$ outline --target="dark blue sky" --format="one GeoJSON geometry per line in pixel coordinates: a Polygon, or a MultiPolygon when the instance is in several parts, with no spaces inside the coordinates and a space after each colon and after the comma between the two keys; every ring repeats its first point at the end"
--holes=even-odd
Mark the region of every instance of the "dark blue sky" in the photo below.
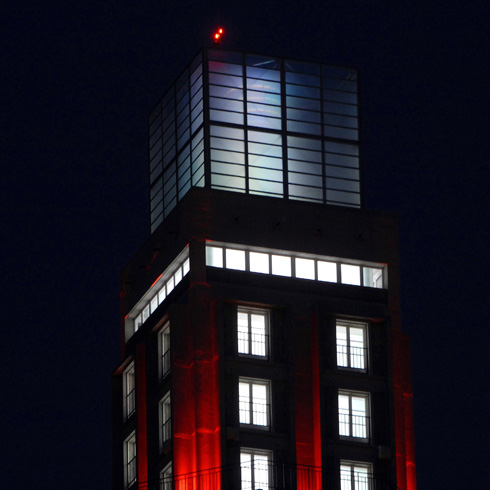
{"type": "Polygon", "coordinates": [[[109,489],[110,485],[110,377],[119,360],[119,271],[148,235],[147,114],[158,98],[201,46],[207,45],[219,18],[227,30],[226,48],[353,66],[361,71],[366,207],[394,212],[399,215],[404,329],[411,334],[415,398],[416,442],[419,489],[486,488],[490,479],[488,442],[490,435],[488,292],[489,262],[489,177],[490,51],[488,2],[441,2],[289,1],[231,2],[163,1],[4,1],[1,7],[1,169],[0,190],[3,269],[1,363],[1,418],[3,426],[2,488],[31,488],[109,489]]]}

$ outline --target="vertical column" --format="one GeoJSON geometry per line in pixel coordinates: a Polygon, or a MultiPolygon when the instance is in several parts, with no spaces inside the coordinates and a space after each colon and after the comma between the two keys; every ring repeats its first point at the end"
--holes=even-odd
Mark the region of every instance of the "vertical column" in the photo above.
{"type": "Polygon", "coordinates": [[[206,471],[221,467],[221,438],[219,392],[219,358],[218,325],[216,317],[216,305],[212,298],[211,288],[205,281],[205,242],[200,240],[191,240],[190,247],[191,275],[188,301],[186,305],[175,310],[175,317],[172,322],[173,346],[172,383],[173,419],[174,475],[197,473],[190,478],[179,480],[186,486],[186,490],[220,490],[219,473],[206,471]]]}
{"type": "Polygon", "coordinates": [[[321,467],[321,435],[318,348],[318,327],[317,316],[310,318],[304,315],[294,317],[294,373],[295,379],[294,390],[296,437],[297,487],[298,490],[321,490],[322,486],[321,479],[321,473],[313,470],[306,471],[298,465],[304,465],[317,468],[321,467]]]}
{"type": "Polygon", "coordinates": [[[137,464],[138,484],[146,483],[148,479],[147,448],[147,422],[146,373],[145,346],[139,343],[136,347],[136,405],[137,427],[137,443],[136,450],[137,464]]]}

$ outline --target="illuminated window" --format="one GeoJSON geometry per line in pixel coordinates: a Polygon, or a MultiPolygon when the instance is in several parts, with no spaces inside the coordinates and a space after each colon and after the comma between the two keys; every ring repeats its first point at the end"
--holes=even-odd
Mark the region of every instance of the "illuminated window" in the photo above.
{"type": "Polygon", "coordinates": [[[136,394],[135,389],[135,370],[134,365],[133,363],[124,371],[123,376],[123,380],[124,416],[125,419],[129,418],[135,411],[136,406],[135,405],[136,394]]]}
{"type": "Polygon", "coordinates": [[[238,353],[241,355],[248,355],[268,358],[269,332],[269,311],[250,308],[239,307],[237,314],[238,353]]]}
{"type": "Polygon", "coordinates": [[[250,271],[253,272],[269,274],[270,272],[270,263],[269,254],[265,253],[253,252],[249,252],[250,267],[250,271]]]}
{"type": "Polygon", "coordinates": [[[136,436],[134,432],[133,432],[128,439],[125,440],[124,445],[124,464],[125,472],[124,476],[125,484],[125,488],[129,487],[136,482],[136,436]]]}
{"type": "Polygon", "coordinates": [[[371,465],[363,463],[357,462],[341,461],[340,470],[341,490],[372,490],[372,482],[371,465]]]}
{"type": "Polygon", "coordinates": [[[170,370],[171,363],[170,362],[170,327],[168,322],[159,333],[159,344],[160,366],[160,374],[163,379],[166,375],[170,370]]]}
{"type": "Polygon", "coordinates": [[[311,259],[297,258],[295,260],[295,274],[297,278],[302,278],[306,279],[315,280],[315,261],[311,259]]]}
{"type": "Polygon", "coordinates": [[[367,325],[364,324],[338,321],[336,327],[337,366],[342,367],[363,370],[367,370],[367,325]]]}
{"type": "Polygon", "coordinates": [[[270,490],[272,487],[272,474],[271,476],[272,453],[268,451],[263,451],[252,449],[242,449],[240,453],[241,485],[241,490],[254,490],[258,489],[265,490],[270,490]]]}
{"type": "Polygon", "coordinates": [[[277,255],[272,255],[272,274],[275,275],[291,277],[291,257],[287,256],[277,255]]]}
{"type": "Polygon", "coordinates": [[[170,463],[161,471],[160,476],[160,490],[172,490],[172,463],[170,463]]]}
{"type": "Polygon", "coordinates": [[[337,264],[334,262],[329,262],[317,260],[318,280],[321,281],[332,282],[337,283],[337,264]]]}
{"type": "Polygon", "coordinates": [[[356,265],[346,264],[341,264],[341,280],[342,284],[347,284],[359,286],[361,285],[360,266],[356,265]]]}
{"type": "Polygon", "coordinates": [[[239,378],[239,406],[240,424],[245,425],[258,426],[266,428],[270,426],[270,383],[266,380],[239,378]]]}
{"type": "Polygon", "coordinates": [[[245,250],[236,250],[227,248],[225,253],[226,261],[226,268],[231,269],[244,271],[246,269],[245,264],[245,250]]]}
{"type": "Polygon", "coordinates": [[[166,440],[167,441],[171,439],[172,432],[171,429],[171,398],[169,392],[161,401],[159,405],[159,409],[160,415],[159,414],[160,422],[160,444],[162,447],[166,440]]]}
{"type": "Polygon", "coordinates": [[[351,392],[339,391],[338,400],[339,434],[342,437],[349,437],[362,439],[366,441],[369,437],[369,418],[368,413],[369,395],[366,393],[351,392]]]}

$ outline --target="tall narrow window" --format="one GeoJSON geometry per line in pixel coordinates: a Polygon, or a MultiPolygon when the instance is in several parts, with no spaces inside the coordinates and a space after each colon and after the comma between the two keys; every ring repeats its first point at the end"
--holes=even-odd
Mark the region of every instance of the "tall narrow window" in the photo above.
{"type": "Polygon", "coordinates": [[[165,377],[170,370],[170,327],[168,322],[159,333],[159,344],[160,366],[160,374],[161,378],[165,377]]]}
{"type": "Polygon", "coordinates": [[[127,488],[131,486],[136,480],[136,437],[134,431],[124,443],[124,450],[125,480],[125,487],[127,488]]]}
{"type": "Polygon", "coordinates": [[[161,400],[159,408],[160,414],[160,442],[161,448],[166,441],[170,439],[172,434],[171,427],[171,402],[170,393],[169,393],[161,400]]]}
{"type": "Polygon", "coordinates": [[[123,410],[125,419],[129,418],[135,411],[135,370],[133,362],[123,373],[123,391],[124,405],[123,410]]]}
{"type": "Polygon", "coordinates": [[[271,467],[272,457],[271,452],[252,449],[242,449],[240,455],[241,477],[241,490],[254,490],[258,489],[265,490],[269,490],[272,488],[271,467]]]}
{"type": "Polygon", "coordinates": [[[160,476],[160,490],[172,490],[172,463],[170,463],[161,471],[160,476]]]}
{"type": "Polygon", "coordinates": [[[369,397],[368,393],[348,392],[340,391],[338,397],[339,432],[340,437],[348,437],[359,438],[366,441],[369,437],[369,418],[368,413],[369,397]]]}
{"type": "Polygon", "coordinates": [[[355,462],[341,461],[340,472],[341,490],[372,490],[372,482],[371,465],[362,463],[355,462]]]}
{"type": "Polygon", "coordinates": [[[262,427],[266,428],[270,426],[270,383],[266,380],[239,378],[239,404],[240,424],[262,427]]]}
{"type": "Polygon", "coordinates": [[[367,370],[367,325],[359,323],[342,322],[338,321],[336,327],[337,364],[340,367],[363,370],[367,370]]]}
{"type": "Polygon", "coordinates": [[[257,356],[267,358],[269,351],[269,316],[268,311],[249,308],[243,308],[239,307],[237,316],[238,352],[241,355],[246,355],[257,356]]]}

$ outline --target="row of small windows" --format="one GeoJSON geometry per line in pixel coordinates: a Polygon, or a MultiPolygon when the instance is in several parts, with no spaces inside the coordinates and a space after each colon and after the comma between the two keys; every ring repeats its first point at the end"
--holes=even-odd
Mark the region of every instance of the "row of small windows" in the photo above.
{"type": "Polygon", "coordinates": [[[125,338],[127,340],[135,333],[166,298],[188,273],[190,269],[190,264],[188,247],[186,247],[161,275],[153,284],[131,311],[126,317],[125,322],[125,338]]]}
{"type": "Polygon", "coordinates": [[[336,258],[309,256],[304,255],[300,257],[293,254],[280,253],[272,250],[261,249],[261,251],[245,250],[232,245],[217,246],[210,242],[206,245],[206,265],[212,267],[289,277],[375,288],[385,288],[383,274],[385,266],[381,265],[356,264],[348,263],[336,258]]]}

